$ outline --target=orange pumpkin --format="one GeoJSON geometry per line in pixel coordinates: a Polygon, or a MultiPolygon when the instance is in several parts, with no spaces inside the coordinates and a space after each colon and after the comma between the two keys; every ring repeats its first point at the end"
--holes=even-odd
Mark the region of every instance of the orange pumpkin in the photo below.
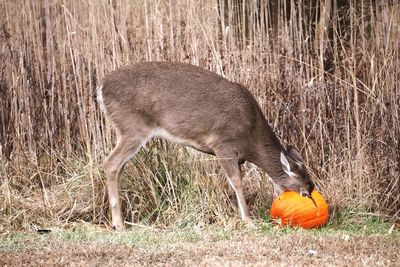
{"type": "Polygon", "coordinates": [[[304,228],[317,228],[326,224],[328,220],[328,206],[323,196],[314,190],[311,195],[311,197],[304,197],[295,192],[289,191],[282,193],[278,198],[273,201],[270,213],[271,218],[279,222],[280,226],[298,226],[304,228]]]}

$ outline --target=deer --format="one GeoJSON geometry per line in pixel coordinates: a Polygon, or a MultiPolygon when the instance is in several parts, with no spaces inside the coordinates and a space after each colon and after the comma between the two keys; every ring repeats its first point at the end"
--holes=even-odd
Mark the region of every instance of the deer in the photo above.
{"type": "Polygon", "coordinates": [[[276,194],[289,190],[297,192],[303,196],[310,196],[315,186],[308,172],[299,150],[292,146],[284,147],[269,125],[255,97],[242,85],[231,81],[215,73],[187,63],[169,62],[142,62],[118,68],[105,76],[102,84],[97,90],[97,100],[106,117],[116,132],[116,145],[104,161],[103,165],[107,180],[107,185],[113,228],[119,231],[126,229],[122,215],[119,195],[120,185],[120,176],[124,166],[152,137],[161,138],[170,142],[185,145],[216,157],[236,195],[238,208],[241,220],[252,223],[243,190],[241,167],[246,161],[254,164],[269,176],[272,181],[276,194]]]}

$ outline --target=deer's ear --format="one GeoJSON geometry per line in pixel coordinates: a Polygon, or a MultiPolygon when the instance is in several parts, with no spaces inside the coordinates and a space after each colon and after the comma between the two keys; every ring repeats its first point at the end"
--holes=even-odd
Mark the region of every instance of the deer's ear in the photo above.
{"type": "Polygon", "coordinates": [[[301,163],[304,163],[304,161],[299,151],[295,147],[291,146],[289,146],[287,150],[287,154],[294,160],[301,163]]]}
{"type": "Polygon", "coordinates": [[[281,151],[280,158],[282,168],[286,174],[290,175],[291,171],[291,168],[288,160],[283,151],[282,153],[281,151]]]}

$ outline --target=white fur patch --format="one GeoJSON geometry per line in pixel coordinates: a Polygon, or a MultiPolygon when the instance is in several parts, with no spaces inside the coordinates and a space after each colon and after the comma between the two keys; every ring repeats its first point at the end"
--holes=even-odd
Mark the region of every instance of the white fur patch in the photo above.
{"type": "Polygon", "coordinates": [[[116,197],[110,197],[110,206],[113,208],[117,208],[118,204],[118,196],[116,197]]]}
{"type": "Polygon", "coordinates": [[[237,189],[232,182],[228,176],[227,178],[228,182],[233,189],[234,189],[236,196],[238,204],[239,211],[241,216],[241,218],[245,218],[247,216],[245,212],[244,205],[244,203],[242,203],[240,196],[238,193],[237,189]]]}
{"type": "Polygon", "coordinates": [[[291,168],[289,163],[286,157],[283,152],[281,152],[280,157],[281,164],[284,171],[284,172],[292,178],[296,176],[296,174],[291,171],[291,168]]]}
{"type": "Polygon", "coordinates": [[[106,113],[105,104],[104,106],[103,91],[102,93],[103,86],[99,86],[98,88],[97,86],[96,93],[96,98],[99,105],[100,106],[100,110],[105,114],[106,113]]]}
{"type": "Polygon", "coordinates": [[[152,136],[155,137],[162,138],[168,141],[173,143],[189,145],[195,147],[196,145],[194,142],[183,139],[175,136],[166,131],[165,129],[161,128],[155,128],[152,133],[152,136]]]}
{"type": "Polygon", "coordinates": [[[238,203],[239,210],[241,217],[241,218],[245,218],[246,217],[246,213],[245,212],[243,203],[242,203],[238,193],[236,192],[235,191],[238,203]]]}

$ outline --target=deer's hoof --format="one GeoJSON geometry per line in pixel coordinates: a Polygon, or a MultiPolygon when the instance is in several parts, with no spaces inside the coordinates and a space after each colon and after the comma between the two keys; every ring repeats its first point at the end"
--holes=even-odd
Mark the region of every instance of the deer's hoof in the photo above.
{"type": "Polygon", "coordinates": [[[125,226],[123,225],[114,225],[113,224],[112,229],[120,232],[125,230],[125,226]]]}

